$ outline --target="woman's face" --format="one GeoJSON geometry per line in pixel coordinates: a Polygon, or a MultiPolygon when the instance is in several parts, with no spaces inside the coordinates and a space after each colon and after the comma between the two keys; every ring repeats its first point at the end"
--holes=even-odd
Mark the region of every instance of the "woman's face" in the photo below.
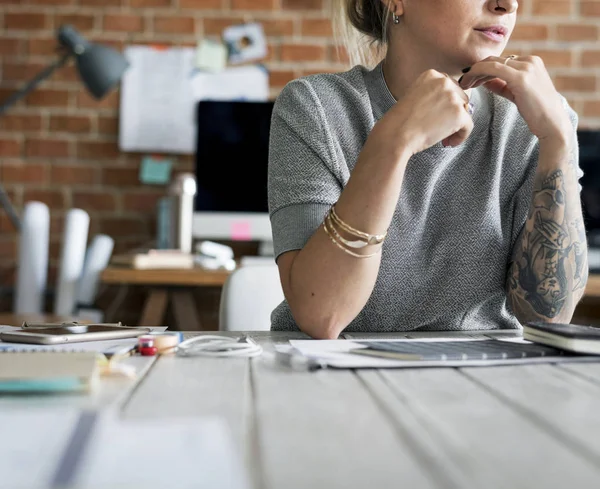
{"type": "Polygon", "coordinates": [[[404,29],[400,38],[409,37],[411,45],[423,50],[423,55],[430,55],[445,64],[451,63],[466,67],[489,56],[499,56],[505,48],[516,22],[517,0],[394,0],[393,4],[397,4],[397,13],[401,13],[401,25],[391,27],[404,29]]]}

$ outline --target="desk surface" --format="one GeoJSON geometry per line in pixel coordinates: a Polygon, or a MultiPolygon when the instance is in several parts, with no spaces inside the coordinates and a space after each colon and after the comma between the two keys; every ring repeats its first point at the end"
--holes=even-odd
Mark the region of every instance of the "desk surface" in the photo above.
{"type": "MultiPolygon", "coordinates": [[[[598,364],[543,365],[487,368],[380,370],[325,370],[314,372],[296,372],[273,366],[264,358],[249,359],[182,358],[167,356],[156,359],[130,358],[149,365],[139,383],[106,380],[99,392],[90,397],[0,398],[0,412],[14,407],[24,409],[40,405],[117,408],[124,417],[221,416],[227,419],[256,489],[385,488],[537,488],[596,487],[600,476],[600,358],[598,364]]],[[[303,338],[303,334],[263,332],[251,335],[266,347],[293,338],[303,338]]],[[[361,335],[374,338],[397,336],[388,335],[361,335]]]]}
{"type": "Polygon", "coordinates": [[[226,271],[212,271],[199,268],[166,270],[159,269],[147,270],[134,269],[126,267],[111,267],[105,269],[101,275],[101,282],[108,284],[154,285],[164,286],[168,285],[177,286],[222,286],[231,272],[226,271]]]}

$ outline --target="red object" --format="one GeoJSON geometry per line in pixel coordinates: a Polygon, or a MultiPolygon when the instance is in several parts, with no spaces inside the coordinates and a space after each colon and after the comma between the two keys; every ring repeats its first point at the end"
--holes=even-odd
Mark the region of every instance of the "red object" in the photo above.
{"type": "Polygon", "coordinates": [[[157,348],[152,346],[153,347],[140,347],[139,349],[139,353],[143,356],[153,356],[157,354],[157,348]]]}
{"type": "Polygon", "coordinates": [[[140,348],[144,348],[153,347],[154,345],[154,340],[155,339],[150,336],[142,336],[138,338],[138,347],[140,348]]]}

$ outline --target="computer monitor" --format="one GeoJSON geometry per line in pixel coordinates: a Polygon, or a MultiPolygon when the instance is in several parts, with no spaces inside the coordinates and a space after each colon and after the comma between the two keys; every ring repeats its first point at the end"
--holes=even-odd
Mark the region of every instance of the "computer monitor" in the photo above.
{"type": "Polygon", "coordinates": [[[193,220],[193,237],[199,239],[261,241],[268,248],[273,243],[267,203],[267,178],[269,134],[273,102],[216,101],[200,101],[197,107],[197,135],[196,168],[197,190],[193,220]]]}

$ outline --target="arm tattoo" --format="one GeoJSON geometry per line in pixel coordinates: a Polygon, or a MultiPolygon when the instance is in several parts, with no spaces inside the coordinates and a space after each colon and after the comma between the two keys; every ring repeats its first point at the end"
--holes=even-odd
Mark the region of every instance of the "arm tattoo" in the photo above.
{"type": "Polygon", "coordinates": [[[521,239],[521,245],[515,254],[509,275],[508,288],[514,311],[519,300],[524,300],[537,314],[546,318],[556,318],[563,310],[567,302],[571,302],[572,292],[584,288],[587,281],[587,267],[585,237],[585,230],[581,216],[567,208],[569,204],[565,188],[565,178],[561,169],[552,172],[543,179],[538,189],[534,192],[532,208],[521,239]],[[575,215],[573,219],[567,218],[575,215]]]}

